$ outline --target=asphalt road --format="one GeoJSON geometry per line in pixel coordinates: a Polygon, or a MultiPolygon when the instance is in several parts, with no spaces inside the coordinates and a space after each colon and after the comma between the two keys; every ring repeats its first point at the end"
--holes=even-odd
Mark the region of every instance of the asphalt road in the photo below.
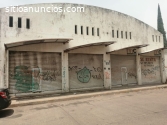
{"type": "Polygon", "coordinates": [[[49,103],[37,105],[24,106],[20,107],[16,107],[11,109],[7,109],[0,111],[0,125],[167,125],[167,89],[157,89],[155,90],[150,90],[138,92],[125,93],[113,95],[105,96],[101,96],[84,99],[73,100],[60,102],[49,103]]]}

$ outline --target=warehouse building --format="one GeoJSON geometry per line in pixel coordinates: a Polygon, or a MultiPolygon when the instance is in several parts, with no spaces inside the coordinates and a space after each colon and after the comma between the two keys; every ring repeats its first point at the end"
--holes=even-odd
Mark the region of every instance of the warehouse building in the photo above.
{"type": "Polygon", "coordinates": [[[20,6],[19,7],[29,8],[33,9],[41,7],[43,11],[39,12],[22,12],[14,11],[9,7],[0,9],[0,18],[1,23],[0,27],[1,31],[0,36],[1,37],[0,48],[1,52],[0,57],[0,87],[9,87],[11,95],[18,96],[35,95],[39,94],[68,92],[80,90],[110,89],[113,87],[121,87],[125,85],[164,84],[166,80],[164,61],[163,35],[155,29],[139,20],[125,14],[111,10],[98,7],[79,4],[59,3],[35,4],[20,6]],[[78,9],[72,9],[73,11],[69,12],[65,11],[64,8],[68,8],[81,7],[85,12],[73,12],[78,9]],[[53,7],[62,7],[63,11],[53,12],[53,7]],[[48,13],[43,10],[50,10],[48,13]]]}

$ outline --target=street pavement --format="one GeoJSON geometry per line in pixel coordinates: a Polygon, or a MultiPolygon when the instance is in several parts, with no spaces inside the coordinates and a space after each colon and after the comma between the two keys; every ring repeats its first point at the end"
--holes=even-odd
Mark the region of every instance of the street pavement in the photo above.
{"type": "Polygon", "coordinates": [[[62,101],[58,102],[51,102],[43,104],[25,106],[13,107],[0,111],[0,125],[167,125],[167,88],[162,88],[160,89],[148,90],[136,92],[122,93],[117,94],[113,95],[101,95],[93,97],[80,99],[62,101]]]}

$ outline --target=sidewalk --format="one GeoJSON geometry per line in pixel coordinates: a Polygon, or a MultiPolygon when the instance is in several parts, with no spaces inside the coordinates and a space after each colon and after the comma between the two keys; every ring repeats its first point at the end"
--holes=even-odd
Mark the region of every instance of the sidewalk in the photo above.
{"type": "Polygon", "coordinates": [[[96,92],[85,93],[79,94],[67,95],[52,97],[48,97],[35,99],[29,100],[31,99],[23,100],[12,100],[12,103],[10,107],[14,107],[30,105],[41,104],[50,102],[54,102],[70,100],[86,98],[97,97],[95,96],[105,95],[109,95],[123,93],[134,92],[148,90],[158,89],[163,88],[167,88],[167,84],[163,84],[165,85],[160,85],[148,86],[133,88],[129,88],[116,90],[112,90],[96,92]]]}

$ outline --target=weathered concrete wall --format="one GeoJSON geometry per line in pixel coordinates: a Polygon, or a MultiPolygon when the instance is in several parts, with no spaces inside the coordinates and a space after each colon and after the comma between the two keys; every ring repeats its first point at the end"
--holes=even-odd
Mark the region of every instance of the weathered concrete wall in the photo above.
{"type": "Polygon", "coordinates": [[[7,63],[8,61],[6,57],[7,56],[4,45],[5,43],[9,43],[22,41],[44,39],[49,39],[68,38],[72,38],[73,40],[66,44],[58,43],[45,43],[33,45],[27,45],[20,47],[16,47],[9,50],[16,51],[25,51],[48,52],[58,52],[62,54],[62,62],[61,66],[62,72],[62,85],[63,91],[69,91],[68,60],[68,53],[103,54],[102,64],[104,68],[104,72],[107,72],[107,77],[105,77],[105,73],[103,73],[104,83],[104,87],[109,87],[112,85],[109,83],[111,76],[110,71],[109,71],[111,67],[105,62],[110,62],[110,59],[106,52],[116,51],[125,48],[136,46],[141,46],[146,44],[150,45],[139,49],[139,53],[142,53],[158,49],[163,47],[162,34],[153,28],[142,22],[134,18],[124,14],[115,11],[93,6],[83,5],[80,4],[52,3],[47,4],[41,4],[25,5],[25,7],[44,7],[53,6],[57,7],[61,6],[65,8],[68,7],[85,7],[85,12],[81,13],[54,12],[46,13],[41,12],[37,13],[16,13],[18,12],[9,13],[5,12],[5,8],[2,8],[0,12],[1,19],[1,32],[0,34],[1,38],[0,49],[2,50],[0,56],[0,70],[1,74],[0,79],[1,83],[0,86],[7,86],[8,83],[7,76],[5,77],[4,73],[8,75],[7,63]],[[64,50],[67,49],[92,43],[105,42],[109,41],[116,41],[116,43],[106,47],[102,45],[98,47],[88,47],[69,51],[71,52],[64,53],[64,50]],[[13,16],[14,25],[13,27],[9,27],[9,16],[13,16]],[[22,17],[22,28],[18,28],[18,17],[22,17]],[[26,18],[30,18],[30,29],[26,29],[26,18]],[[93,26],[95,29],[95,35],[92,37],[91,30],[93,26]],[[78,33],[75,35],[75,24],[78,28],[78,33]],[[89,27],[89,35],[86,34],[86,27],[89,27]],[[100,36],[97,36],[97,27],[100,31],[100,36]],[[83,26],[83,36],[80,31],[81,26],[83,26]],[[155,41],[155,36],[162,39],[155,41]],[[114,37],[112,37],[112,32],[114,29],[114,37]],[[117,38],[117,30],[119,33],[119,38],[117,38]],[[121,36],[121,31],[123,31],[123,39],[121,36]],[[128,36],[126,39],[125,32],[127,32],[128,36]],[[153,42],[152,35],[154,35],[154,40],[153,42]],[[129,34],[131,31],[131,40],[129,34]]]}
{"type": "Polygon", "coordinates": [[[64,8],[69,7],[85,7],[85,12],[81,13],[74,13],[62,12],[54,13],[56,12],[45,13],[41,12],[37,13],[15,13],[17,12],[9,13],[5,12],[5,8],[1,9],[2,10],[1,15],[2,13],[2,21],[1,26],[3,31],[2,34],[2,41],[6,43],[7,42],[21,41],[34,39],[45,38],[73,38],[74,40],[70,42],[67,46],[68,49],[73,47],[90,43],[110,41],[117,41],[117,43],[108,47],[108,51],[137,45],[148,44],[150,43],[150,46],[141,50],[142,52],[150,50],[161,47],[163,47],[162,39],[162,35],[157,31],[151,27],[144,23],[134,18],[124,14],[114,11],[98,7],[85,5],[75,4],[54,3],[52,4],[41,4],[25,5],[25,7],[47,7],[56,6],[54,7],[63,6],[64,8]],[[8,26],[9,15],[14,17],[14,27],[12,28],[8,26]],[[152,35],[156,35],[161,37],[161,42],[152,42],[152,35]],[[29,30],[25,28],[26,23],[26,18],[29,18],[31,21],[31,26],[29,30]],[[19,17],[23,18],[22,19],[23,28],[17,28],[18,18],[19,17]],[[75,24],[78,26],[78,34],[75,34],[74,29],[75,24]],[[91,34],[91,29],[93,26],[95,29],[95,34],[93,37],[91,34]],[[89,28],[89,35],[86,35],[86,29],[87,25],[89,28]],[[98,37],[96,30],[98,27],[100,30],[100,34],[98,37]],[[83,28],[83,35],[81,35],[80,30],[81,25],[83,28]],[[129,32],[133,33],[132,34],[132,39],[129,38],[129,32]],[[116,37],[117,29],[119,32],[119,38],[116,37]],[[124,34],[124,38],[121,38],[121,30],[124,34]],[[126,40],[125,33],[127,30],[128,36],[126,40]],[[112,36],[112,30],[114,30],[114,39],[112,36]]]}
{"type": "Polygon", "coordinates": [[[166,78],[167,76],[167,49],[165,49],[164,52],[164,63],[166,74],[166,78]]]}

